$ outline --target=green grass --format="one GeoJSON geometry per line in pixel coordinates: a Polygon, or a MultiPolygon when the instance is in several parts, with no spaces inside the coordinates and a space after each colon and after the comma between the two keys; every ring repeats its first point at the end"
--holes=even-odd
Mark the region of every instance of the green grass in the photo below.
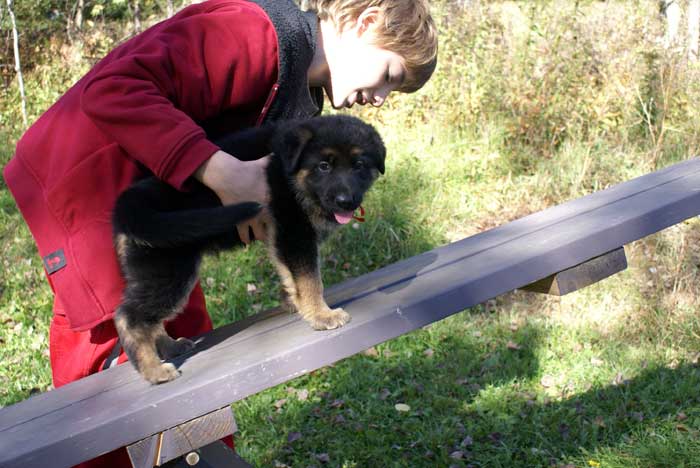
{"type": "MultiPolygon", "coordinates": [[[[560,298],[514,292],[233,404],[240,431],[235,435],[239,452],[257,466],[324,467],[700,467],[700,219],[695,218],[626,247],[629,269],[596,285],[560,298]]],[[[438,1],[436,11],[441,30],[441,60],[435,77],[419,94],[393,97],[382,109],[357,112],[378,127],[388,147],[387,171],[366,199],[367,223],[345,227],[324,246],[322,268],[328,286],[556,204],[596,191],[692,156],[700,149],[699,68],[659,49],[655,5],[624,2],[472,2],[467,10],[452,2],[438,1]]],[[[52,299],[33,242],[4,184],[0,184],[0,405],[10,405],[50,386],[47,342],[52,299]]],[[[207,259],[200,277],[217,327],[277,304],[278,282],[260,244],[248,249],[207,259]]],[[[84,59],[71,69],[48,57],[26,76],[32,121],[89,65],[84,59]]],[[[0,99],[0,161],[7,161],[21,129],[15,88],[7,88],[0,99]]],[[[100,29],[75,48],[86,56],[96,55],[115,40],[100,29]]]]}

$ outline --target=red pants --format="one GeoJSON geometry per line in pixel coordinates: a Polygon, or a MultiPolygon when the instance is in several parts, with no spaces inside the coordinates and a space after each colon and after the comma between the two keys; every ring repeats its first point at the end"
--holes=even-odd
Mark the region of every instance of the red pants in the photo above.
{"type": "MultiPolygon", "coordinates": [[[[56,388],[104,369],[105,363],[117,344],[118,336],[112,320],[104,322],[90,330],[79,332],[73,331],[69,328],[67,319],[61,305],[55,300],[53,318],[50,328],[50,359],[53,379],[53,383],[56,388]]],[[[165,327],[171,337],[191,337],[212,330],[212,323],[207,311],[203,293],[198,283],[191,294],[189,302],[182,313],[171,322],[167,323],[165,327]]],[[[76,466],[83,468],[127,468],[131,466],[126,449],[122,448],[76,466]]],[[[121,364],[127,360],[122,350],[117,362],[121,364]]],[[[233,437],[228,437],[224,441],[233,449],[233,437]]]]}

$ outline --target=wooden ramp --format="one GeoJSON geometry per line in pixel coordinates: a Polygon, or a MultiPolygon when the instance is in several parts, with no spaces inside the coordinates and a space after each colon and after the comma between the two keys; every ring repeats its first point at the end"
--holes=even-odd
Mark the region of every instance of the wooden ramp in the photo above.
{"type": "MultiPolygon", "coordinates": [[[[620,247],[700,213],[700,159],[692,159],[582,198],[574,200],[397,263],[327,289],[326,296],[330,305],[344,307],[353,320],[339,330],[314,331],[297,317],[272,310],[216,330],[198,340],[195,351],[174,361],[183,373],[178,380],[159,386],[150,386],[128,365],[122,365],[0,410],[0,467],[66,467],[149,437],[228,406],[232,402],[344,358],[512,290],[562,272],[584,271],[574,267],[613,251],[619,261],[620,247]]],[[[593,274],[590,281],[569,287],[569,291],[606,276],[593,274]]],[[[625,267],[615,260],[616,271],[625,267]]]]}

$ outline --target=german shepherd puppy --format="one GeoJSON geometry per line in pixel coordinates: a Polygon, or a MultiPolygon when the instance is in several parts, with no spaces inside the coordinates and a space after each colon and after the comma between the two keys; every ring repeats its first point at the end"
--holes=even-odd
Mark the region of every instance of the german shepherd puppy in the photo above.
{"type": "MultiPolygon", "coordinates": [[[[316,329],[331,329],[341,326],[351,319],[343,309],[330,309],[324,299],[319,267],[319,243],[335,228],[350,221],[368,189],[379,175],[384,173],[385,146],[374,128],[358,119],[347,116],[326,116],[300,122],[290,122],[231,134],[216,143],[225,151],[242,160],[251,160],[272,153],[266,174],[270,190],[269,208],[271,219],[267,234],[268,251],[282,281],[282,307],[297,312],[316,329]]],[[[122,346],[131,362],[147,381],[155,384],[169,381],[180,375],[173,364],[160,362],[192,349],[194,344],[186,338],[172,339],[164,329],[163,322],[172,319],[182,310],[197,279],[202,254],[243,245],[234,225],[256,215],[262,209],[256,202],[223,206],[215,193],[196,181],[191,192],[180,192],[153,176],[136,182],[118,198],[113,214],[114,242],[126,284],[122,302],[116,311],[114,320],[122,346]]]]}

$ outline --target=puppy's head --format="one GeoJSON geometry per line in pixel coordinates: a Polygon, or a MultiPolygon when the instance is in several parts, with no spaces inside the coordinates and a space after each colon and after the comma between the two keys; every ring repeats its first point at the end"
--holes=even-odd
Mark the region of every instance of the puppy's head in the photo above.
{"type": "Polygon", "coordinates": [[[281,156],[287,172],[294,180],[300,195],[307,201],[312,201],[328,220],[340,224],[344,224],[350,221],[354,212],[360,205],[366,192],[379,175],[384,173],[386,151],[380,136],[373,127],[356,118],[348,116],[322,116],[304,122],[291,124],[284,129],[273,144],[273,151],[281,156]]]}

